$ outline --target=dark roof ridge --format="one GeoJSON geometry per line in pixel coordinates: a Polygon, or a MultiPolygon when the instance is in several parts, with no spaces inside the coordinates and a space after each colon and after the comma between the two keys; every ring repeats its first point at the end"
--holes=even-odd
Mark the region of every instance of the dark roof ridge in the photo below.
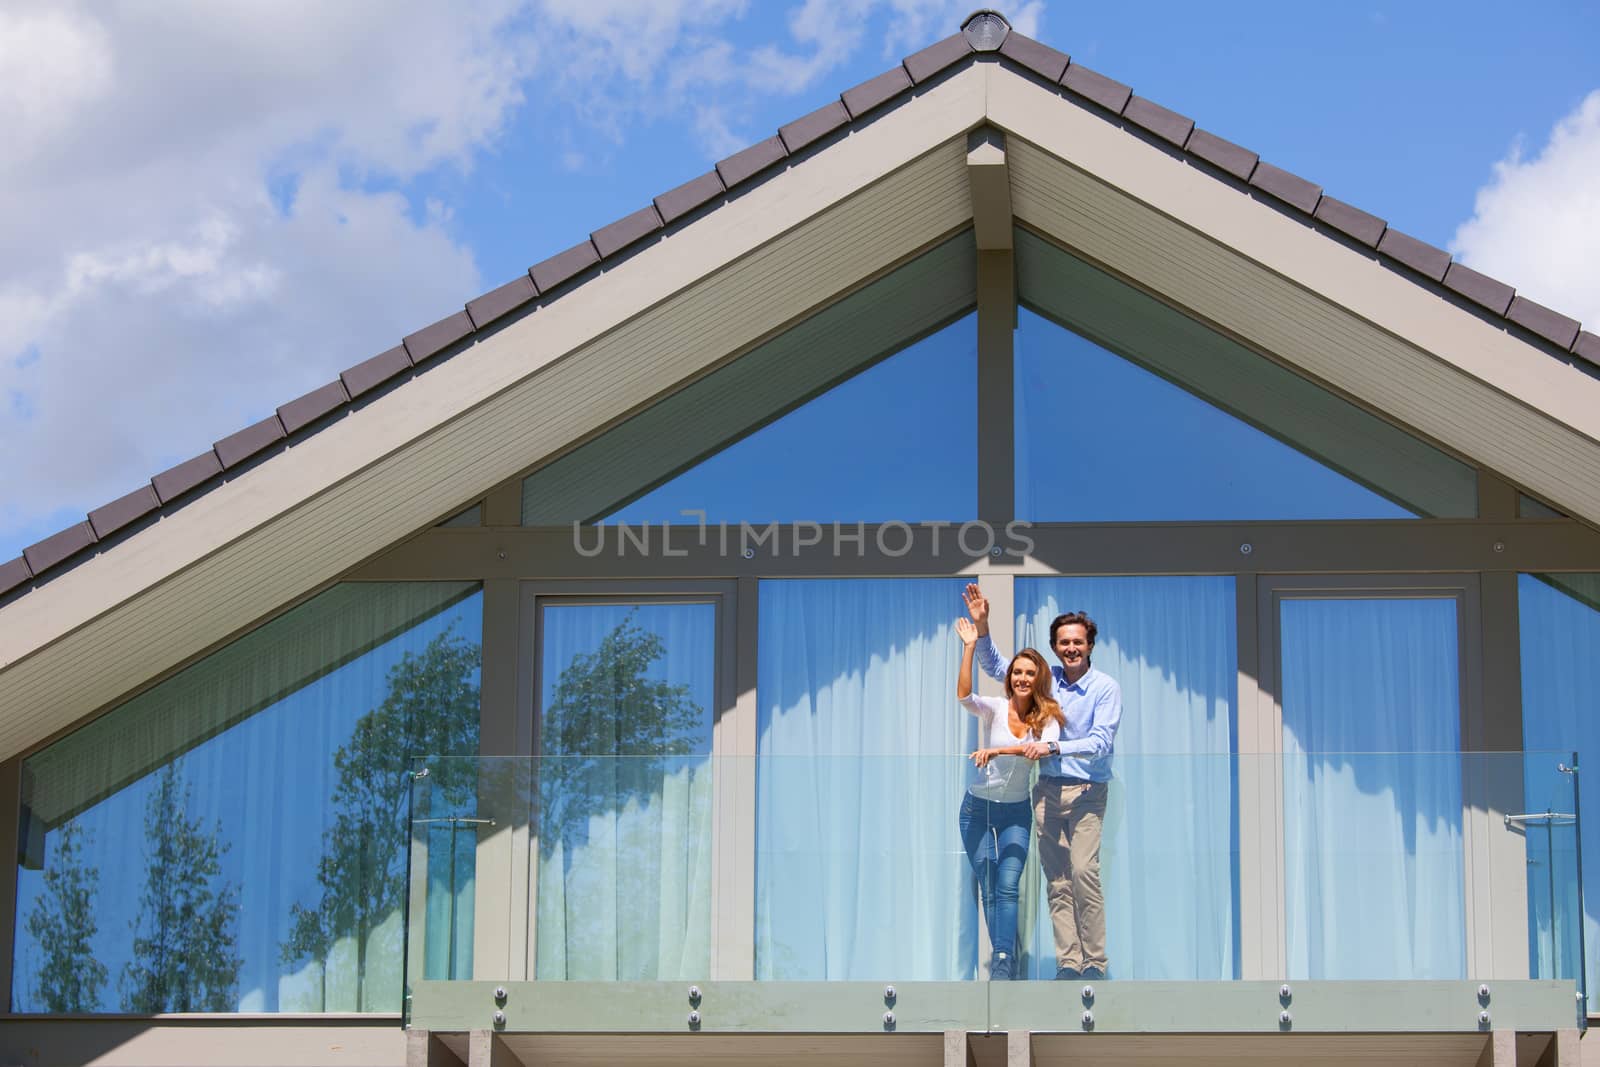
{"type": "Polygon", "coordinates": [[[1380,219],[1325,194],[1320,186],[1260,159],[1258,155],[1197,126],[1194,120],[1134,93],[1131,88],[1070,59],[1068,55],[1019,33],[997,12],[982,9],[964,20],[961,31],[918,51],[884,73],[851,88],[817,110],[779,128],[777,133],[716,163],[713,169],[654,198],[650,204],[593,232],[588,239],[529,268],[526,274],[468,301],[463,308],[405,337],[401,343],[342,372],[337,379],[278,408],[276,413],[215,443],[210,450],[153,477],[148,483],[89,513],[88,517],[26,548],[20,557],[0,563],[0,602],[30,581],[56,569],[161,508],[182,505],[195,490],[219,480],[269,448],[310,431],[371,392],[449,350],[467,347],[478,333],[560,289],[596,267],[676,224],[843,128],[849,126],[963,62],[987,53],[1170,145],[1176,151],[1276,200],[1289,210],[1332,229],[1457,298],[1463,299],[1581,361],[1600,369],[1600,338],[1571,318],[1517,294],[1512,287],[1454,261],[1449,253],[1389,227],[1380,219]]]}

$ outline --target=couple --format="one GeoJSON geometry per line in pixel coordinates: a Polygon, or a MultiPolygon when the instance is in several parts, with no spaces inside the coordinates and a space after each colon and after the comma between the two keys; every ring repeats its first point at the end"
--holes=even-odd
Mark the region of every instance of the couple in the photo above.
{"type": "Polygon", "coordinates": [[[1061,665],[1051,668],[1036,649],[1022,649],[1005,669],[988,633],[988,602],[975,583],[967,585],[965,599],[970,618],[955,622],[964,649],[956,687],[960,703],[979,718],[985,743],[970,756],[981,773],[964,798],[959,822],[963,843],[977,878],[992,949],[990,976],[997,981],[1014,977],[1019,885],[1027,853],[1030,823],[1038,829],[1041,868],[1047,883],[1059,979],[1104,979],[1107,967],[1103,902],[1099,870],[1099,853],[1114,738],[1121,716],[1120,686],[1089,663],[1098,631],[1094,622],[1081,612],[1058,615],[1049,626],[1049,645],[1061,665]],[[1007,699],[976,696],[972,691],[974,658],[985,674],[1004,683],[1007,699]],[[1038,761],[1040,771],[1029,812],[1029,761],[1038,761]]]}

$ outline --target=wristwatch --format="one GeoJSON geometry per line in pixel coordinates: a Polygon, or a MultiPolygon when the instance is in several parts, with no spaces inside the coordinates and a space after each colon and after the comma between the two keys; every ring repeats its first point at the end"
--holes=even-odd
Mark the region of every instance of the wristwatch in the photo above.
{"type": "Polygon", "coordinates": [[[1060,755],[1059,743],[1055,741],[1048,742],[1048,743],[1051,754],[1056,756],[1060,755]]]}

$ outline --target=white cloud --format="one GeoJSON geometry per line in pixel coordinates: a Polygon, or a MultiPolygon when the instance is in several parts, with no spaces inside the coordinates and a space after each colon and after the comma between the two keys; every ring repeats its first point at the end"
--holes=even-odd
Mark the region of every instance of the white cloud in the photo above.
{"type": "Polygon", "coordinates": [[[726,157],[746,146],[747,140],[732,132],[728,127],[724,110],[716,106],[704,105],[695,108],[694,129],[701,142],[708,148],[713,157],[726,157]]]}
{"type": "Polygon", "coordinates": [[[0,169],[11,169],[29,160],[53,131],[68,123],[74,114],[105,94],[111,82],[111,47],[103,26],[68,9],[0,10],[0,128],[7,131],[8,147],[0,169]]]}
{"type": "Polygon", "coordinates": [[[1556,124],[1544,148],[1531,159],[1524,159],[1520,145],[1514,145],[1505,159],[1495,165],[1492,179],[1477,192],[1474,215],[1457,229],[1450,248],[1463,263],[1514,286],[1518,293],[1580,320],[1592,330],[1600,326],[1600,185],[1600,92],[1596,90],[1556,124]]]}
{"type": "Polygon", "coordinates": [[[1025,36],[1038,38],[1039,28],[1045,9],[1044,0],[1028,0],[1008,16],[1014,29],[1025,36]]]}
{"type": "MultiPolygon", "coordinates": [[[[541,34],[550,39],[548,54],[556,80],[549,88],[593,128],[619,140],[633,123],[688,112],[702,149],[713,159],[770,133],[748,127],[755,98],[790,97],[813,91],[824,78],[856,57],[870,37],[886,68],[904,55],[952,33],[973,10],[972,0],[801,0],[786,12],[787,39],[735,43],[752,6],[744,0],[548,0],[540,5],[541,34]],[[722,92],[716,122],[703,121],[698,100],[706,89],[748,89],[742,104],[736,93],[722,92]]],[[[1044,10],[1044,0],[1025,0],[1012,23],[1023,33],[1034,35],[1044,10]]]]}
{"type": "Polygon", "coordinates": [[[246,5],[170,0],[161,4],[124,3],[12,5],[0,14],[0,123],[10,143],[0,163],[0,390],[0,453],[28,458],[0,466],[0,523],[17,528],[62,508],[94,508],[381,348],[482,288],[471,253],[450,237],[448,205],[414,204],[350,175],[394,181],[442,165],[466,167],[503,126],[537,57],[510,4],[479,5],[470,21],[442,6],[349,1],[246,5]],[[273,198],[272,178],[284,179],[293,196],[273,198]]]}

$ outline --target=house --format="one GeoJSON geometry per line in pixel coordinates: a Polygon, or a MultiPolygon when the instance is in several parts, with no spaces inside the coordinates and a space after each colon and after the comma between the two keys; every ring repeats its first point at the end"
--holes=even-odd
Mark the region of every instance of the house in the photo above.
{"type": "Polygon", "coordinates": [[[19,860],[0,905],[12,960],[0,1049],[6,1062],[456,1063],[798,1060],[1028,1063],[1276,1061],[1576,1063],[1599,949],[1582,900],[1580,771],[1600,686],[1600,336],[980,11],[962,29],[230,437],[0,566],[0,825],[19,860]],[[1047,643],[1050,618],[1080,608],[1100,621],[1094,661],[1125,693],[1104,850],[1111,980],[1059,983],[1035,873],[1025,874],[1019,949],[1028,981],[986,982],[985,930],[954,824],[974,735],[950,699],[958,648],[949,631],[969,581],[985,594],[1002,650],[1047,643]]]}

